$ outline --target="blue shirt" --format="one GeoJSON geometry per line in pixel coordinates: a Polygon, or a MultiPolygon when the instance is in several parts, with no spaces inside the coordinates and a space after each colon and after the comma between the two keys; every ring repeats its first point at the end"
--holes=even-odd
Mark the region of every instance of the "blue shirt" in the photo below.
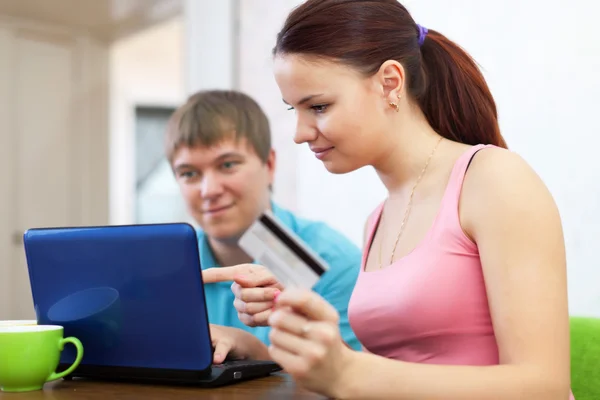
{"type": "MultiPolygon", "coordinates": [[[[340,315],[340,329],[343,340],[351,347],[356,350],[360,350],[361,346],[351,329],[348,317],[348,304],[359,272],[361,261],[361,250],[347,238],[324,223],[312,221],[300,218],[290,212],[272,204],[272,210],[274,214],[281,222],[292,230],[329,264],[329,269],[312,289],[335,307],[340,315]]],[[[268,346],[269,342],[268,334],[271,327],[248,327],[239,320],[236,310],[233,305],[234,296],[231,290],[231,282],[205,284],[205,290],[208,314],[210,323],[242,329],[251,333],[268,346]]],[[[219,267],[205,235],[202,231],[198,231],[201,268],[205,269],[219,267]]]]}

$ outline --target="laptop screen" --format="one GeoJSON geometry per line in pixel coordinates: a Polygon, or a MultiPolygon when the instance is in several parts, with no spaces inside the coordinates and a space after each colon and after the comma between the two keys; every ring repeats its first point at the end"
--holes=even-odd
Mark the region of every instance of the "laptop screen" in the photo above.
{"type": "MultiPolygon", "coordinates": [[[[65,337],[75,336],[83,343],[84,353],[81,365],[192,370],[204,370],[212,364],[212,353],[196,235],[190,224],[175,224],[31,229],[25,233],[24,242],[35,308],[39,324],[63,325],[65,337]]],[[[62,353],[60,363],[72,364],[76,353],[73,346],[67,344],[62,353]]]]}

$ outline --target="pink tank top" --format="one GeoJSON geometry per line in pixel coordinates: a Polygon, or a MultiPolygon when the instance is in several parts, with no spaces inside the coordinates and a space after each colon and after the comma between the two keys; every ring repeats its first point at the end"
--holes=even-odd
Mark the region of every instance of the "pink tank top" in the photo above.
{"type": "MultiPolygon", "coordinates": [[[[368,251],[364,251],[361,270],[349,303],[349,318],[353,331],[366,350],[385,357],[409,362],[442,364],[487,365],[498,364],[499,359],[477,246],[465,235],[459,223],[458,204],[464,176],[468,165],[475,152],[485,146],[479,145],[473,147],[459,157],[453,168],[437,214],[431,227],[424,238],[412,252],[382,270],[364,272],[368,251]]],[[[369,249],[383,209],[383,203],[372,214],[368,223],[368,237],[365,248],[369,249]]]]}
{"type": "Polygon", "coordinates": [[[383,203],[372,213],[368,223],[368,235],[360,273],[350,300],[348,312],[351,327],[366,350],[383,357],[409,362],[454,365],[494,365],[499,363],[499,355],[490,313],[482,269],[477,246],[464,233],[459,222],[458,203],[466,170],[474,154],[480,149],[491,146],[477,145],[466,151],[455,163],[438,212],[430,229],[424,238],[412,252],[382,270],[364,272],[368,252],[383,209],[383,203]]]}

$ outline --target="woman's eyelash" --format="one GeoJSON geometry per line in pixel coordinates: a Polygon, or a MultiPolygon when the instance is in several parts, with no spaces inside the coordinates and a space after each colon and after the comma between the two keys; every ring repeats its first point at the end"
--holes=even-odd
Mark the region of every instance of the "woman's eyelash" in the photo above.
{"type": "Polygon", "coordinates": [[[317,104],[319,105],[315,105],[311,106],[311,109],[318,113],[322,113],[325,112],[329,105],[327,104],[317,104]]]}
{"type": "MultiPolygon", "coordinates": [[[[329,104],[318,104],[316,105],[309,106],[311,107],[309,108],[318,113],[321,113],[325,111],[329,106],[329,104]]],[[[286,109],[288,110],[292,110],[296,109],[292,106],[290,106],[286,109]]]]}

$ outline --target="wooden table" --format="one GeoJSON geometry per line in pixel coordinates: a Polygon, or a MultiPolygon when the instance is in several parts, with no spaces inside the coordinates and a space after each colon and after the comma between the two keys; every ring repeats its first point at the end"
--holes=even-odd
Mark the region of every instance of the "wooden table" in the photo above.
{"type": "Polygon", "coordinates": [[[114,399],[125,400],[143,399],[148,400],[177,399],[209,399],[213,400],[228,399],[271,399],[275,400],[290,399],[325,399],[325,397],[300,389],[286,374],[273,374],[272,376],[238,383],[213,389],[205,389],[194,387],[105,382],[82,379],[75,379],[71,381],[60,380],[46,384],[42,391],[19,393],[6,393],[0,392],[0,400],[90,400],[110,400],[114,399]]]}

